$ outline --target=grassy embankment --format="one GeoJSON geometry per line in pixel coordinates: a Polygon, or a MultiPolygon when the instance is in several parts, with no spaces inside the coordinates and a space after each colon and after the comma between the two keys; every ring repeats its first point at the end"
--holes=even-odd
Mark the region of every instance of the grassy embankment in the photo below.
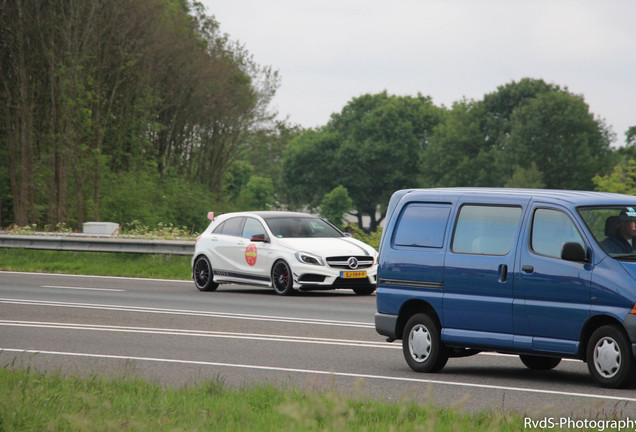
{"type": "Polygon", "coordinates": [[[268,385],[245,389],[231,389],[218,382],[206,382],[198,385],[175,389],[130,378],[112,379],[94,376],[82,379],[58,374],[44,374],[30,370],[17,370],[5,365],[0,371],[0,431],[216,431],[416,431],[523,431],[523,419],[519,415],[488,413],[474,415],[464,414],[457,410],[436,408],[407,401],[387,403],[329,392],[301,393],[292,389],[281,389],[268,385]]]}
{"type": "Polygon", "coordinates": [[[15,249],[0,249],[0,270],[11,271],[94,275],[109,276],[121,276],[166,279],[176,279],[187,280],[191,279],[190,272],[191,256],[136,254],[82,252],[50,251],[15,249]]]}

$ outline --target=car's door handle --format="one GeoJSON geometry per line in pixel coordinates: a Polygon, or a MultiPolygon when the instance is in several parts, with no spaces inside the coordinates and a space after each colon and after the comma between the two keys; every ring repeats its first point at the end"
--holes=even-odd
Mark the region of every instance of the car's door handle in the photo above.
{"type": "Polygon", "coordinates": [[[525,273],[533,273],[534,271],[534,267],[530,265],[526,265],[522,266],[522,271],[525,273]]]}

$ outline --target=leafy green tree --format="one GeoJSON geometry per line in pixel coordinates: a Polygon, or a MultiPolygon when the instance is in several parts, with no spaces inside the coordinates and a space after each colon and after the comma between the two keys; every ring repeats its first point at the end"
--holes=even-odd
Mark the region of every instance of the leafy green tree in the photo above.
{"type": "Polygon", "coordinates": [[[225,199],[233,200],[237,198],[242,190],[250,179],[254,172],[254,167],[246,161],[237,161],[230,165],[227,169],[224,176],[223,189],[225,199]]]}
{"type": "Polygon", "coordinates": [[[451,110],[446,113],[444,119],[433,131],[423,157],[419,185],[426,187],[483,186],[496,186],[499,173],[493,168],[495,155],[490,144],[486,142],[482,129],[482,125],[484,117],[482,104],[465,100],[454,104],[451,110]]]}
{"type": "Polygon", "coordinates": [[[636,145],[636,126],[632,126],[628,128],[628,129],[625,133],[626,138],[625,143],[626,141],[626,146],[631,147],[635,147],[636,145]]]}
{"type": "Polygon", "coordinates": [[[618,193],[632,195],[636,195],[636,160],[632,159],[623,164],[615,166],[612,172],[603,176],[598,175],[593,178],[593,182],[596,186],[596,190],[600,191],[618,193]]]}
{"type": "Polygon", "coordinates": [[[516,166],[512,176],[505,185],[505,187],[514,188],[544,188],[545,185],[542,174],[537,167],[536,163],[532,162],[529,167],[516,166]]]}
{"type": "Polygon", "coordinates": [[[441,121],[443,110],[433,105],[430,98],[419,95],[415,97],[406,96],[398,97],[383,92],[375,95],[368,94],[353,99],[344,107],[341,113],[333,114],[328,124],[320,129],[306,131],[290,142],[283,160],[283,183],[288,190],[290,203],[299,205],[306,204],[312,207],[318,206],[324,195],[340,184],[347,189],[358,218],[358,225],[362,227],[362,219],[365,214],[371,219],[369,230],[374,231],[384,216],[384,206],[393,192],[397,189],[414,186],[419,172],[421,155],[428,144],[428,137],[435,126],[441,121]]]}
{"type": "Polygon", "coordinates": [[[274,204],[274,188],[272,179],[258,176],[252,176],[240,193],[238,199],[239,206],[245,210],[266,210],[274,204]]]}
{"type": "Polygon", "coordinates": [[[308,129],[290,141],[282,157],[282,164],[281,181],[284,192],[282,199],[293,209],[308,207],[316,209],[324,195],[337,186],[340,168],[334,159],[341,142],[339,133],[324,127],[320,129],[308,129]]]}
{"type": "Polygon", "coordinates": [[[547,84],[541,80],[524,79],[498,87],[497,91],[486,95],[482,101],[463,101],[455,103],[441,124],[434,129],[422,165],[421,184],[425,186],[499,186],[523,183],[551,188],[584,189],[592,187],[591,179],[595,174],[605,172],[611,164],[612,157],[609,145],[613,137],[611,132],[602,121],[594,119],[582,97],[573,95],[557,86],[547,84]],[[532,162],[536,164],[535,168],[530,167],[532,162]]]}
{"type": "Polygon", "coordinates": [[[441,119],[441,109],[433,104],[431,98],[420,95],[415,97],[407,96],[394,96],[383,92],[375,95],[367,94],[354,99],[346,105],[340,114],[333,114],[327,127],[337,132],[341,140],[335,159],[337,165],[333,170],[338,173],[336,181],[346,187],[357,211],[358,223],[362,227],[362,217],[366,214],[370,219],[370,230],[374,231],[382,220],[386,211],[384,207],[395,190],[416,185],[422,155],[428,144],[428,136],[441,119]]]}
{"type": "Polygon", "coordinates": [[[320,215],[336,226],[341,227],[343,226],[343,217],[347,212],[351,210],[353,203],[352,199],[349,197],[347,189],[344,186],[340,185],[324,196],[320,204],[320,215]]]}
{"type": "Polygon", "coordinates": [[[592,179],[596,174],[605,172],[607,168],[609,149],[609,133],[600,123],[595,120],[583,98],[563,91],[554,91],[541,94],[516,109],[511,118],[511,130],[504,149],[504,158],[511,167],[526,165],[530,162],[535,162],[542,175],[546,188],[581,189],[591,189],[593,185],[592,179]]]}

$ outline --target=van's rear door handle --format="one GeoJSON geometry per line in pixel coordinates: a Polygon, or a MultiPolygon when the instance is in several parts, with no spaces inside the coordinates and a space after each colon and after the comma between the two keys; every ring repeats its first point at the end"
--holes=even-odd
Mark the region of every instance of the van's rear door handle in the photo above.
{"type": "Polygon", "coordinates": [[[534,271],[534,267],[530,265],[526,265],[522,266],[522,271],[525,273],[532,273],[534,271]]]}
{"type": "Polygon", "coordinates": [[[507,276],[508,270],[507,265],[503,264],[499,266],[499,276],[498,281],[502,283],[506,281],[507,280],[507,276]]]}

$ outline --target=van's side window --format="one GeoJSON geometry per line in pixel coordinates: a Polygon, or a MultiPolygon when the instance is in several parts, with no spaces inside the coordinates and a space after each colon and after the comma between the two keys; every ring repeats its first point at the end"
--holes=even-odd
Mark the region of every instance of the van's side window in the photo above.
{"type": "Polygon", "coordinates": [[[458,253],[463,253],[493,255],[505,255],[510,252],[517,234],[522,211],[521,207],[503,206],[465,205],[460,209],[453,238],[452,251],[458,253]]]}
{"type": "Polygon", "coordinates": [[[569,216],[562,211],[551,209],[537,209],[534,214],[532,229],[532,235],[531,244],[532,250],[539,254],[559,258],[561,257],[561,250],[564,242],[577,242],[584,246],[584,242],[576,227],[569,216]]]}
{"type": "Polygon", "coordinates": [[[394,241],[395,246],[427,247],[432,248],[441,248],[443,244],[445,232],[450,211],[450,205],[445,205],[414,203],[407,206],[403,211],[397,226],[394,241]]]}

